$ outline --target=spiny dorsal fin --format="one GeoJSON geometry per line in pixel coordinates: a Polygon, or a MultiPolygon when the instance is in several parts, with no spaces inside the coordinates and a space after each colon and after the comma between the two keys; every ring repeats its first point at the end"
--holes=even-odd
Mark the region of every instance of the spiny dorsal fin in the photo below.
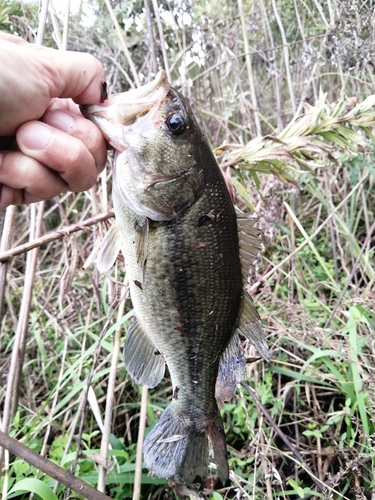
{"type": "Polygon", "coordinates": [[[262,357],[268,362],[270,361],[268,347],[262,326],[261,320],[258,312],[253,303],[252,299],[247,291],[244,289],[239,319],[239,329],[249,340],[254,346],[262,357]]]}
{"type": "Polygon", "coordinates": [[[153,388],[160,382],[164,375],[165,369],[165,360],[143,329],[136,317],[134,317],[127,334],[123,351],[125,367],[128,373],[137,384],[146,386],[149,388],[153,388]]]}
{"type": "Polygon", "coordinates": [[[98,253],[97,262],[97,267],[100,273],[105,273],[112,267],[115,262],[121,247],[121,242],[120,231],[116,221],[110,228],[103,239],[98,253]]]}
{"type": "Polygon", "coordinates": [[[262,238],[261,240],[262,231],[256,227],[258,220],[257,218],[245,213],[237,213],[237,222],[239,242],[239,249],[242,273],[243,278],[246,282],[248,276],[249,268],[254,265],[254,263],[257,259],[261,248],[262,238]]]}

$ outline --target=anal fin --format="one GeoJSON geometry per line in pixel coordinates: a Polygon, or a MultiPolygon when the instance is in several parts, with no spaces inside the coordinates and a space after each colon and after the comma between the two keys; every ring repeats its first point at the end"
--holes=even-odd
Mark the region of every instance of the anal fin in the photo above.
{"type": "Polygon", "coordinates": [[[137,384],[146,386],[149,388],[153,388],[160,382],[164,375],[165,369],[165,361],[163,357],[157,350],[155,346],[143,329],[135,316],[129,328],[125,343],[123,352],[125,367],[128,373],[137,384]]]}

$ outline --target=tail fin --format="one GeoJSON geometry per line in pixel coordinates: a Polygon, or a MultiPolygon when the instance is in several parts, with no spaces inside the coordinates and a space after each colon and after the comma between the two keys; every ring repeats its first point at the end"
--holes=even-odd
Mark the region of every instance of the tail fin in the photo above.
{"type": "Polygon", "coordinates": [[[213,420],[208,430],[208,434],[213,447],[214,454],[214,458],[217,466],[220,479],[224,482],[229,478],[229,469],[227,459],[227,452],[225,435],[222,420],[219,411],[218,411],[216,416],[213,420]]]}
{"type": "Polygon", "coordinates": [[[228,478],[229,472],[226,457],[226,449],[224,433],[219,411],[212,426],[211,420],[207,425],[198,425],[186,417],[180,415],[173,401],[166,409],[148,435],[143,446],[145,464],[151,475],[168,478],[176,477],[189,485],[198,482],[204,485],[208,472],[209,456],[207,431],[212,441],[220,478],[224,481],[228,478]]]}

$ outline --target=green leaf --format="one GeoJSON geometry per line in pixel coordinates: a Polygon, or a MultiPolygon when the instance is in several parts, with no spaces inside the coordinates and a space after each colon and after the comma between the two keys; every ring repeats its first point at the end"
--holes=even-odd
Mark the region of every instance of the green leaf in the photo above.
{"type": "Polygon", "coordinates": [[[57,497],[50,487],[43,482],[37,479],[32,478],[30,479],[25,479],[20,481],[16,483],[13,487],[8,493],[7,498],[13,493],[21,491],[26,491],[34,493],[44,500],[58,500],[57,497]]]}
{"type": "Polygon", "coordinates": [[[304,497],[304,489],[300,486],[298,484],[295,480],[291,479],[288,482],[288,483],[294,490],[298,495],[299,497],[303,499],[304,497]]]}

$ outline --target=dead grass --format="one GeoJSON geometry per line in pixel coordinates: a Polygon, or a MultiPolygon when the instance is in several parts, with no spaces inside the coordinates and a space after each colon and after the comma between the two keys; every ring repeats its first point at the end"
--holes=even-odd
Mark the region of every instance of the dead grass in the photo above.
{"type": "MultiPolygon", "coordinates": [[[[361,2],[336,2],[329,11],[323,2],[313,2],[307,12],[299,1],[286,3],[276,20],[273,2],[263,2],[243,6],[250,39],[253,86],[249,86],[249,60],[245,61],[243,37],[236,36],[242,27],[237,5],[212,3],[193,6],[194,23],[171,26],[164,21],[164,33],[169,45],[168,57],[173,79],[190,95],[213,147],[225,143],[225,165],[230,166],[240,208],[256,207],[265,236],[265,250],[252,278],[252,291],[263,321],[273,360],[268,366],[261,362],[249,364],[248,381],[259,399],[258,404],[242,387],[236,400],[224,406],[223,413],[230,454],[231,482],[222,486],[213,473],[204,493],[209,498],[274,498],[374,499],[375,493],[375,340],[375,241],[373,221],[375,215],[373,125],[373,75],[366,54],[372,53],[369,7],[361,2]],[[251,132],[257,129],[249,88],[257,97],[262,134],[275,134],[251,140],[251,132]],[[350,64],[354,48],[345,43],[344,34],[350,29],[358,50],[355,71],[350,64]],[[185,66],[187,52],[195,57],[199,48],[204,54],[203,67],[193,62],[185,66]],[[288,41],[290,72],[286,72],[282,38],[288,41]],[[298,111],[292,121],[291,104],[294,99],[298,111]],[[195,82],[191,89],[187,78],[195,82]]],[[[0,336],[0,406],[3,412],[8,391],[18,400],[9,422],[9,433],[33,449],[69,470],[74,462],[77,476],[97,485],[100,463],[110,460],[107,477],[101,480],[111,498],[122,499],[133,497],[136,448],[140,411],[140,390],[132,385],[120,361],[113,376],[117,356],[113,342],[120,323],[123,328],[116,341],[122,343],[131,313],[122,261],[107,275],[100,276],[91,262],[107,226],[104,221],[87,225],[73,234],[72,229],[109,210],[110,202],[105,185],[111,183],[110,167],[90,193],[65,195],[46,204],[40,216],[41,241],[30,232],[37,215],[28,207],[16,208],[13,237],[5,242],[13,256],[6,264],[6,280],[0,336]],[[26,326],[21,382],[14,385],[8,377],[19,325],[26,326]],[[33,246],[38,240],[38,257],[32,285],[27,285],[26,245],[33,246]],[[22,312],[21,304],[27,292],[31,295],[30,311],[22,312]],[[126,297],[123,321],[117,319],[120,297],[126,297]],[[101,441],[110,428],[109,445],[100,450],[101,441]],[[105,431],[102,424],[107,410],[105,431]]],[[[123,90],[130,75],[129,60],[121,54],[113,31],[107,36],[110,19],[102,6],[94,29],[87,29],[74,17],[71,24],[71,49],[88,50],[103,60],[112,89],[123,90]]],[[[127,40],[139,73],[148,76],[151,65],[145,34],[138,31],[130,24],[127,40]]],[[[16,458],[5,456],[1,487],[7,491],[16,481],[35,476],[36,472],[16,458]]],[[[143,470],[141,492],[143,498],[173,498],[172,489],[163,481],[150,479],[143,470]]],[[[152,424],[171,396],[168,381],[154,391],[147,410],[147,424],[152,424]]],[[[13,18],[15,29],[28,34],[35,21],[13,18]]],[[[139,11],[121,13],[121,4],[114,7],[119,19],[140,18],[139,11]]],[[[191,7],[176,4],[171,12],[176,21],[191,7]]],[[[62,499],[65,492],[52,481],[39,475],[62,499]]],[[[256,356],[251,347],[245,346],[249,358],[256,356]]],[[[4,215],[0,214],[0,228],[4,228],[4,215]]]]}

